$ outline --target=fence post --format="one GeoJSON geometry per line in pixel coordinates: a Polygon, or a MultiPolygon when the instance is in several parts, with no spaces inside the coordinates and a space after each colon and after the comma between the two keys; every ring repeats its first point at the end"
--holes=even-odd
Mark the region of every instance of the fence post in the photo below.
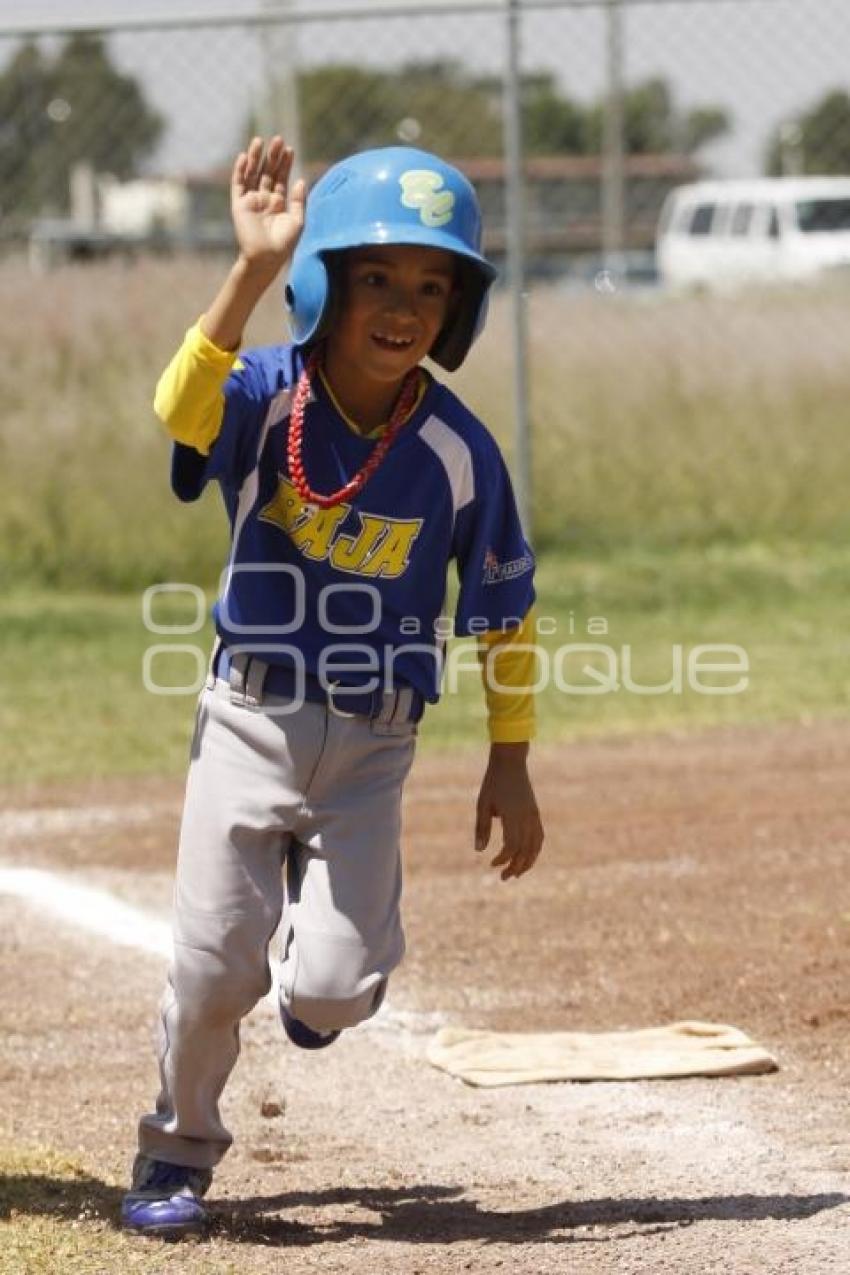
{"type": "Polygon", "coordinates": [[[275,133],[281,133],[287,145],[294,147],[295,157],[292,180],[301,175],[303,162],[301,147],[298,90],[298,26],[291,20],[294,9],[292,0],[263,0],[263,12],[269,13],[270,23],[266,29],[260,28],[260,37],[264,43],[265,85],[265,98],[261,115],[263,119],[262,130],[268,138],[275,133]]]}
{"type": "Polygon", "coordinates": [[[622,266],[625,243],[625,201],[623,111],[623,64],[624,58],[623,13],[621,0],[607,0],[606,39],[607,87],[605,101],[603,146],[602,233],[604,268],[616,276],[622,266]]]}
{"type": "Polygon", "coordinates": [[[518,508],[528,539],[532,540],[531,442],[528,403],[528,353],[523,158],[521,82],[520,69],[521,10],[519,0],[506,0],[505,12],[506,30],[506,75],[504,109],[504,127],[506,171],[507,249],[507,279],[511,294],[515,429],[514,434],[514,483],[518,508]]]}

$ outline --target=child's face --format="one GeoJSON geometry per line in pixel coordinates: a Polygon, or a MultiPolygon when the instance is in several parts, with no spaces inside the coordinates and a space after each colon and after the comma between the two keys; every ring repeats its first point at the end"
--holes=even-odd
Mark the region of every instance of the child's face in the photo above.
{"type": "Polygon", "coordinates": [[[341,302],[327,340],[335,359],[357,367],[360,374],[382,382],[395,382],[427,355],[445,322],[454,293],[456,273],[453,255],[443,250],[413,245],[374,245],[346,252],[341,269],[341,302]]]}

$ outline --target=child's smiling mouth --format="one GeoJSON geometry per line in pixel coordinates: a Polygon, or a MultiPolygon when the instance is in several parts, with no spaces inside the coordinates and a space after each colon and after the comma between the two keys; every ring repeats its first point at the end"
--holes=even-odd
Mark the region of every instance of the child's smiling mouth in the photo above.
{"type": "Polygon", "coordinates": [[[378,331],[371,334],[372,340],[383,349],[402,351],[409,349],[414,343],[412,337],[401,337],[393,336],[387,333],[378,331]]]}

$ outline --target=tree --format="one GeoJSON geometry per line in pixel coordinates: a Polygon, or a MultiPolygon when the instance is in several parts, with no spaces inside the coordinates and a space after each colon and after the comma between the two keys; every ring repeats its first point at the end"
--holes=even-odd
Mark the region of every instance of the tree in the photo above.
{"type": "Polygon", "coordinates": [[[311,158],[334,161],[360,149],[406,141],[446,155],[497,154],[501,148],[501,118],[487,87],[468,77],[458,65],[450,61],[410,63],[391,73],[344,64],[331,65],[303,72],[298,79],[303,151],[311,158]]]}
{"type": "MultiPolygon", "coordinates": [[[[333,161],[362,148],[395,143],[401,138],[449,156],[498,155],[502,150],[502,81],[494,77],[471,77],[457,61],[412,62],[395,71],[377,71],[343,63],[307,70],[298,79],[303,150],[310,158],[333,161]]],[[[728,113],[719,107],[699,107],[683,112],[676,107],[668,83],[656,77],[627,90],[623,100],[624,136],[626,153],[692,153],[729,129],[728,113]]],[[[522,80],[524,136],[528,155],[598,154],[603,142],[604,101],[585,106],[561,92],[551,72],[527,73],[522,80]]]]}
{"type": "Polygon", "coordinates": [[[523,113],[524,141],[527,152],[534,155],[566,153],[585,154],[588,147],[588,122],[586,109],[559,94],[552,73],[526,75],[523,80],[523,113]]]}
{"type": "Polygon", "coordinates": [[[97,35],[75,34],[66,41],[51,62],[47,60],[33,41],[21,46],[0,78],[0,193],[3,213],[31,214],[47,208],[66,210],[69,202],[69,177],[73,165],[86,160],[95,170],[126,179],[137,173],[139,164],[154,148],[165,126],[161,116],[148,105],[137,81],[113,67],[105,41],[97,35]]]}
{"type": "MultiPolygon", "coordinates": [[[[720,107],[698,107],[683,113],[676,107],[669,85],[661,78],[652,78],[625,91],[623,95],[623,115],[624,149],[629,154],[694,153],[697,149],[727,132],[730,126],[730,116],[720,107]]],[[[604,102],[599,102],[589,109],[588,135],[591,151],[601,150],[604,127],[604,102]]]]}
{"type": "Polygon", "coordinates": [[[769,175],[780,175],[789,171],[812,175],[844,175],[850,172],[850,95],[842,90],[834,90],[827,93],[795,122],[789,127],[787,121],[776,129],[768,144],[765,167],[769,175]]]}
{"type": "Polygon", "coordinates": [[[712,107],[697,107],[688,112],[683,121],[683,129],[684,151],[691,155],[703,146],[720,137],[729,131],[731,121],[728,112],[722,108],[712,107]]]}
{"type": "Polygon", "coordinates": [[[0,77],[0,199],[0,212],[7,215],[14,211],[32,211],[38,207],[37,183],[39,173],[36,158],[50,150],[53,125],[48,114],[49,99],[49,70],[34,42],[26,42],[17,50],[5,72],[0,77]]]}

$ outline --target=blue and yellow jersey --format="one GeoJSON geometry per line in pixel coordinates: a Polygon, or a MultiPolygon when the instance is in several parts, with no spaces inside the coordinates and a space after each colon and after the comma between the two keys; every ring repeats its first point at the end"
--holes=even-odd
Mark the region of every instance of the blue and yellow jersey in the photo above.
{"type": "MultiPolygon", "coordinates": [[[[180,499],[192,501],[212,479],[220,486],[231,525],[231,547],[214,618],[224,643],[247,646],[266,661],[287,663],[296,648],[310,672],[352,683],[376,661],[388,684],[410,684],[432,703],[438,700],[445,630],[441,625],[449,564],[455,562],[460,582],[453,631],[475,636],[500,659],[498,684],[518,688],[535,680],[530,655],[533,558],[521,529],[506,468],[494,438],[450,390],[423,371],[420,398],[378,469],[354,499],[326,510],[306,506],[289,479],[287,449],[291,395],[302,369],[301,351],[292,344],[252,350],[240,356],[217,349],[195,325],[159,382],[154,407],[174,438],[172,485],[180,499]]],[[[316,377],[304,424],[303,459],[310,486],[317,491],[338,490],[362,467],[376,443],[347,423],[321,377],[316,377]]],[[[531,695],[489,690],[490,738],[506,742],[528,739],[534,731],[531,695]]]]}

